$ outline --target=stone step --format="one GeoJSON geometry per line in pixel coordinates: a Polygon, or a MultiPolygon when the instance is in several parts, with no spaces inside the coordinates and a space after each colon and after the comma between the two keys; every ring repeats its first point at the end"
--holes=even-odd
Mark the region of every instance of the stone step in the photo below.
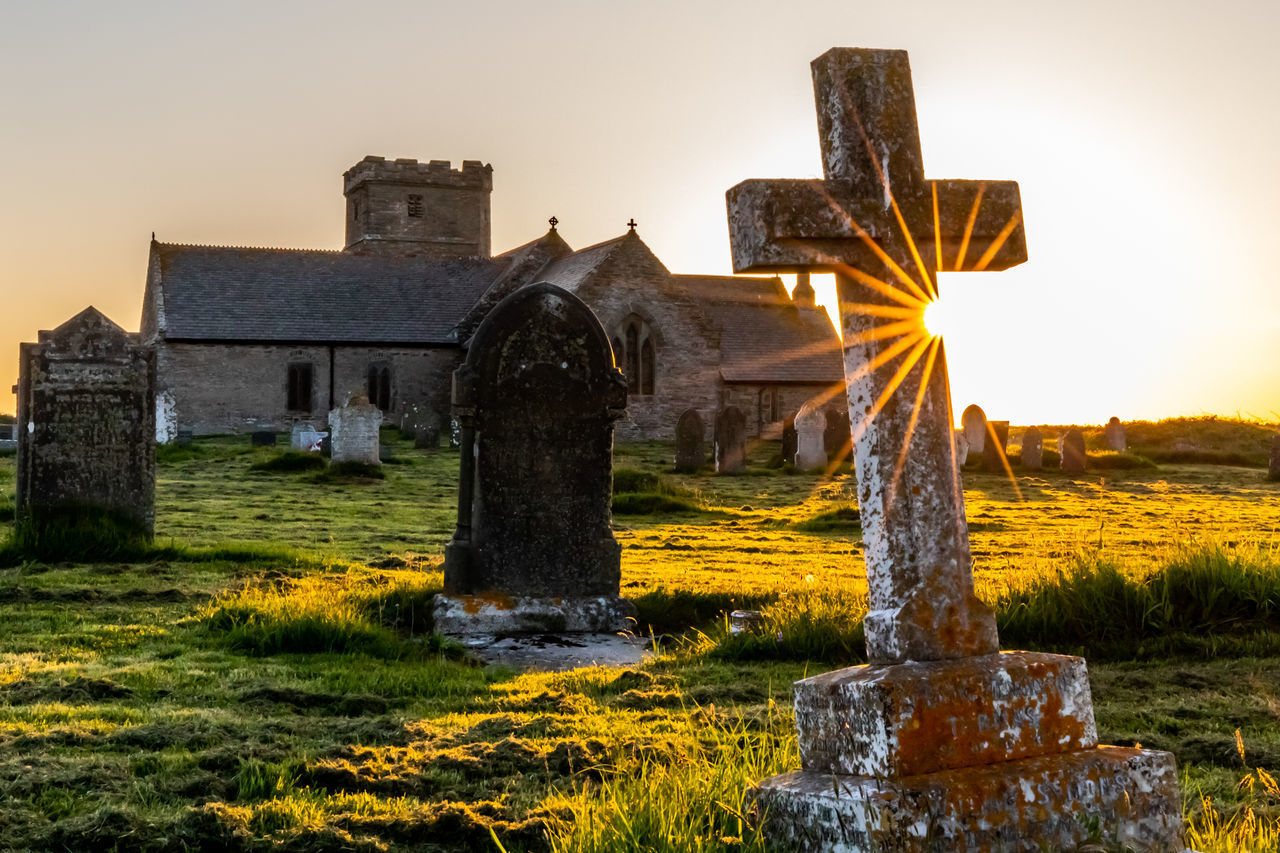
{"type": "Polygon", "coordinates": [[[1085,661],[1077,657],[1024,652],[1008,652],[953,660],[852,667],[807,678],[794,684],[796,720],[803,769],[816,772],[895,778],[1036,756],[1074,751],[1097,746],[1097,736],[1085,661]]]}
{"type": "Polygon", "coordinates": [[[1169,753],[1120,747],[1105,747],[891,780],[862,776],[846,776],[799,770],[765,780],[750,793],[769,838],[796,853],[860,853],[879,850],[900,853],[1018,853],[1051,849],[1071,849],[1089,839],[1091,826],[1100,829],[1104,840],[1118,840],[1137,853],[1179,853],[1183,851],[1181,810],[1175,761],[1169,753]]]}

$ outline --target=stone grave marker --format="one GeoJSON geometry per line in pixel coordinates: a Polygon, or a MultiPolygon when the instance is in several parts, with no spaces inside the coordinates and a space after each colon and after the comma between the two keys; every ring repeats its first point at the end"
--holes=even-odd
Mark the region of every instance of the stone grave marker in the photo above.
{"type": "Polygon", "coordinates": [[[795,416],[795,426],[797,437],[797,447],[795,457],[795,467],[802,471],[825,470],[828,460],[825,444],[825,435],[827,424],[826,413],[810,400],[802,406],[795,416]]]}
{"type": "Polygon", "coordinates": [[[1078,428],[1071,428],[1059,438],[1060,470],[1068,475],[1077,476],[1083,474],[1086,468],[1087,456],[1083,434],[1078,428]]]}
{"type": "Polygon", "coordinates": [[[1043,434],[1038,428],[1033,426],[1026,429],[1022,437],[1022,443],[1020,459],[1023,468],[1029,470],[1040,470],[1043,466],[1043,434]]]}
{"type": "Polygon", "coordinates": [[[983,469],[990,471],[1004,471],[1007,464],[1006,450],[1008,440],[1010,421],[987,421],[986,439],[983,450],[983,469]]]}
{"type": "Polygon", "coordinates": [[[1280,431],[1276,435],[1273,439],[1269,460],[1268,475],[1268,479],[1274,481],[1280,480],[1280,431]]]}
{"type": "Polygon", "coordinates": [[[51,331],[40,331],[37,343],[21,343],[17,403],[18,430],[16,511],[18,518],[35,518],[44,512],[90,507],[111,511],[152,533],[154,529],[155,460],[155,351],[141,343],[138,335],[127,333],[91,306],[51,331]]]}
{"type": "Polygon", "coordinates": [[[273,430],[256,430],[251,435],[251,445],[257,447],[272,447],[276,445],[277,441],[277,433],[273,430]]]}
{"type": "Polygon", "coordinates": [[[187,446],[191,445],[194,439],[194,434],[192,428],[179,428],[176,432],[176,441],[179,446],[187,446]]]}
{"type": "Polygon", "coordinates": [[[454,374],[453,410],[461,428],[461,465],[457,529],[446,549],[443,595],[436,597],[435,626],[444,634],[485,634],[532,632],[613,632],[623,629],[633,608],[620,597],[620,548],[611,530],[612,455],[614,423],[624,412],[627,401],[625,378],[614,364],[612,346],[594,314],[579,298],[554,285],[543,282],[516,290],[496,305],[476,330],[465,361],[454,374]]]}
{"type": "Polygon", "coordinates": [[[706,463],[706,452],[705,443],[706,431],[705,424],[700,414],[694,409],[687,409],[679,418],[676,426],[675,465],[676,470],[683,473],[695,473],[706,463]]]}
{"type": "Polygon", "coordinates": [[[415,449],[438,449],[441,430],[441,419],[438,413],[426,403],[418,403],[407,406],[401,418],[400,432],[404,438],[413,438],[415,449]]]}
{"type": "Polygon", "coordinates": [[[350,462],[362,463],[376,466],[381,464],[380,453],[380,428],[383,414],[378,407],[370,403],[366,393],[359,391],[350,395],[345,405],[330,411],[328,416],[331,446],[331,461],[335,463],[350,462]]]}
{"type": "Polygon", "coordinates": [[[841,406],[831,408],[826,411],[826,426],[824,436],[824,447],[832,465],[836,465],[851,461],[853,452],[851,433],[851,421],[847,407],[841,406]]]}
{"type": "Polygon", "coordinates": [[[1173,756],[1150,750],[1098,746],[1085,663],[1081,658],[1021,652],[999,654],[994,615],[974,594],[964,500],[953,464],[950,404],[944,350],[918,321],[902,322],[936,296],[937,270],[1003,270],[1027,259],[1017,184],[1006,181],[925,180],[906,52],[833,49],[812,63],[825,177],[819,180],[749,181],[730,189],[727,201],[735,272],[832,270],[839,288],[849,405],[859,418],[854,451],[869,599],[864,625],[870,664],[806,678],[795,685],[796,722],[802,769],[764,780],[752,792],[770,838],[787,849],[805,851],[1039,850],[1043,847],[1075,848],[1088,837],[1082,814],[1096,821],[1103,835],[1142,851],[1181,850],[1181,805],[1173,756]]]}
{"type": "Polygon", "coordinates": [[[963,429],[957,429],[953,431],[954,441],[954,449],[957,467],[966,464],[969,452],[969,444],[963,429]]]}
{"type": "Polygon", "coordinates": [[[1123,425],[1117,417],[1112,417],[1106,425],[1104,433],[1105,443],[1108,450],[1119,452],[1125,452],[1127,448],[1126,435],[1125,430],[1123,425]]]}
{"type": "Polygon", "coordinates": [[[974,403],[966,408],[962,414],[961,423],[971,453],[984,454],[987,432],[986,426],[987,422],[984,410],[974,403]]]}
{"type": "Polygon", "coordinates": [[[714,442],[715,466],[717,474],[740,474],[746,471],[746,420],[741,410],[734,406],[728,406],[717,413],[714,428],[714,442]]]}
{"type": "Polygon", "coordinates": [[[797,448],[798,437],[795,424],[796,414],[792,413],[784,419],[781,441],[781,458],[784,463],[789,463],[794,465],[797,448]]]}
{"type": "Polygon", "coordinates": [[[290,449],[294,451],[305,452],[319,451],[325,433],[319,432],[311,423],[299,423],[292,426],[290,440],[290,449]]]}

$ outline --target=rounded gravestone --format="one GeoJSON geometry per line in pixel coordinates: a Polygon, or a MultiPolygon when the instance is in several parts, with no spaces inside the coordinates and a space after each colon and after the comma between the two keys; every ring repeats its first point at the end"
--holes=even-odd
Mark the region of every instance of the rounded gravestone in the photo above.
{"type": "Polygon", "coordinates": [[[804,404],[797,413],[795,419],[795,426],[797,438],[797,446],[794,466],[801,471],[824,470],[828,462],[828,458],[824,440],[827,424],[827,417],[821,408],[811,401],[804,404]]]}
{"type": "Polygon", "coordinates": [[[714,430],[715,454],[715,466],[717,474],[740,474],[746,471],[746,420],[741,410],[733,406],[728,406],[717,413],[714,430]]]}
{"type": "Polygon", "coordinates": [[[961,422],[968,444],[970,453],[983,454],[985,446],[987,418],[982,408],[975,404],[967,407],[962,414],[961,422]]]}
{"type": "Polygon", "coordinates": [[[986,442],[983,449],[983,468],[989,471],[1002,471],[1007,464],[1006,449],[1009,431],[1010,421],[987,421],[987,429],[986,442]]]}
{"type": "Polygon", "coordinates": [[[705,439],[705,424],[700,414],[694,409],[688,409],[679,417],[676,428],[675,467],[678,472],[693,473],[700,469],[706,460],[705,439]]]}
{"type": "Polygon", "coordinates": [[[1029,427],[1023,434],[1022,439],[1021,456],[1020,456],[1022,467],[1029,470],[1040,470],[1043,465],[1043,434],[1037,427],[1029,427]]]}
{"type": "Polygon", "coordinates": [[[1071,428],[1059,439],[1060,467],[1062,472],[1071,475],[1079,475],[1084,473],[1086,465],[1086,452],[1083,434],[1078,428],[1071,428]]]}
{"type": "Polygon", "coordinates": [[[1105,428],[1105,443],[1108,450],[1119,452],[1124,452],[1127,448],[1125,429],[1117,417],[1112,417],[1107,424],[1105,428]]]}

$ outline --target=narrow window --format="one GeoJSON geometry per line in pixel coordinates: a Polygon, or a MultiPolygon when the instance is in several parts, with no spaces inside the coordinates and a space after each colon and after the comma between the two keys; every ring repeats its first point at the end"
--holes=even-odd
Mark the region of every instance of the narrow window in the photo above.
{"type": "Polygon", "coordinates": [[[424,214],[424,208],[423,195],[419,194],[408,194],[407,199],[408,216],[412,218],[423,218],[424,214]]]}
{"type": "Polygon", "coordinates": [[[640,393],[646,395],[653,395],[655,384],[654,378],[655,372],[655,353],[651,338],[646,336],[641,347],[640,393]]]}
{"type": "Polygon", "coordinates": [[[291,411],[308,413],[312,411],[312,384],[313,376],[312,363],[293,363],[288,366],[287,381],[287,408],[291,411]]]}
{"type": "Polygon", "coordinates": [[[612,340],[613,352],[615,361],[615,365],[621,369],[625,361],[625,352],[621,338],[615,336],[612,340]]]}
{"type": "Polygon", "coordinates": [[[770,422],[775,422],[779,421],[781,417],[780,404],[780,392],[775,389],[770,391],[770,422]]]}
{"type": "Polygon", "coordinates": [[[626,365],[624,371],[626,375],[628,393],[633,394],[639,393],[640,387],[640,375],[638,336],[639,332],[636,323],[629,323],[626,329],[626,365]]]}
{"type": "Polygon", "coordinates": [[[391,373],[389,365],[382,363],[373,363],[368,367],[367,382],[367,390],[369,401],[383,411],[390,411],[392,405],[391,396],[391,373]]]}

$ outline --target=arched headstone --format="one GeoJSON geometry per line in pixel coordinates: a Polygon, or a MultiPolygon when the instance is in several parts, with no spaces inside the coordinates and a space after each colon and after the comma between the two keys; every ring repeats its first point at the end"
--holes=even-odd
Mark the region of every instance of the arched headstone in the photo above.
{"type": "Polygon", "coordinates": [[[797,437],[797,448],[795,458],[795,467],[801,471],[822,470],[827,466],[828,458],[824,440],[827,424],[827,417],[821,408],[811,401],[804,404],[795,416],[795,426],[797,437]]]}
{"type": "Polygon", "coordinates": [[[615,366],[610,342],[594,314],[580,299],[555,285],[540,283],[517,290],[495,306],[475,332],[465,362],[454,375],[453,409],[462,429],[458,527],[446,550],[443,596],[436,597],[435,626],[444,633],[480,634],[547,631],[615,631],[623,627],[631,606],[620,599],[620,548],[611,530],[612,453],[614,421],[622,415],[627,401],[625,379],[615,366]]]}
{"type": "Polygon", "coordinates": [[[739,409],[733,406],[728,406],[717,413],[714,432],[715,450],[715,465],[717,474],[738,474],[746,471],[746,424],[745,417],[739,409]]]}
{"type": "Polygon", "coordinates": [[[1106,425],[1104,433],[1105,443],[1108,450],[1119,452],[1124,452],[1127,448],[1126,436],[1124,427],[1117,417],[1112,417],[1106,425]]]}
{"type": "Polygon", "coordinates": [[[694,409],[687,409],[679,418],[676,428],[675,470],[685,473],[693,473],[700,469],[706,462],[705,437],[705,424],[700,414],[694,409]]]}
{"type": "Polygon", "coordinates": [[[1029,470],[1040,470],[1043,465],[1043,434],[1037,427],[1030,427],[1023,433],[1020,458],[1022,467],[1029,470]]]}
{"type": "Polygon", "coordinates": [[[351,395],[345,405],[330,411],[328,417],[331,445],[331,458],[333,462],[355,462],[380,466],[380,436],[379,431],[382,419],[382,411],[370,402],[366,394],[362,391],[351,395]]]}
{"type": "Polygon", "coordinates": [[[986,416],[982,408],[975,404],[967,407],[962,413],[961,424],[968,442],[971,454],[980,454],[984,452],[986,436],[986,416]]]}
{"type": "Polygon", "coordinates": [[[1083,434],[1078,428],[1071,428],[1059,439],[1060,465],[1062,472],[1071,475],[1081,475],[1086,469],[1086,452],[1083,434]]]}

